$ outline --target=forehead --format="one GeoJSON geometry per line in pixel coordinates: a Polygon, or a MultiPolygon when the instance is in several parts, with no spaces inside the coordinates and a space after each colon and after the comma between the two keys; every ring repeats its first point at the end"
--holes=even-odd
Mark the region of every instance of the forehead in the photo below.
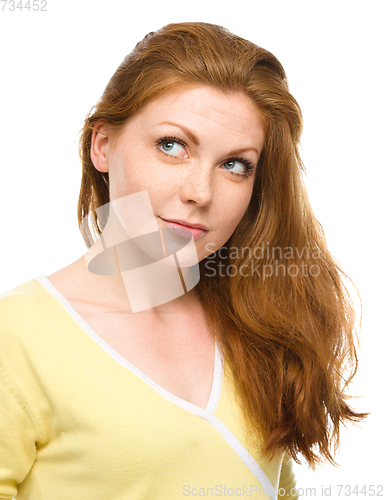
{"type": "Polygon", "coordinates": [[[181,121],[185,124],[207,131],[216,131],[220,134],[228,135],[232,133],[245,135],[254,140],[260,140],[264,135],[265,126],[262,114],[250,97],[241,92],[229,92],[225,93],[207,85],[200,85],[187,87],[151,101],[138,113],[136,122],[145,128],[167,120],[181,121]]]}

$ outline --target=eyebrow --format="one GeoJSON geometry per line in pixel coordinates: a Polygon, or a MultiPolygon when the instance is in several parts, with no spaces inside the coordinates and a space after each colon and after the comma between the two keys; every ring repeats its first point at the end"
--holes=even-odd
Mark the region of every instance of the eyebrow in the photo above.
{"type": "MultiPolygon", "coordinates": [[[[192,133],[192,132],[185,127],[179,124],[171,122],[162,122],[157,125],[163,125],[163,124],[175,126],[181,129],[186,135],[196,146],[200,146],[200,142],[196,135],[192,133]]],[[[253,150],[257,152],[259,158],[259,151],[254,147],[246,147],[244,148],[239,148],[229,153],[229,155],[236,155],[246,151],[253,150]]]]}

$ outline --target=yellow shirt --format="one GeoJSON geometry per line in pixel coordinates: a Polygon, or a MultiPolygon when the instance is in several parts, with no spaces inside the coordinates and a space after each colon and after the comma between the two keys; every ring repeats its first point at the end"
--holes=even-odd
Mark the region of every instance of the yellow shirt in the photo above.
{"type": "Polygon", "coordinates": [[[0,296],[0,499],[37,500],[172,500],[200,497],[230,496],[238,498],[298,499],[293,469],[293,459],[283,452],[271,463],[247,442],[241,422],[240,408],[236,405],[232,376],[217,345],[215,351],[215,368],[211,394],[207,407],[203,409],[168,392],[129,362],[94,332],[44,275],[39,275],[0,296]]]}

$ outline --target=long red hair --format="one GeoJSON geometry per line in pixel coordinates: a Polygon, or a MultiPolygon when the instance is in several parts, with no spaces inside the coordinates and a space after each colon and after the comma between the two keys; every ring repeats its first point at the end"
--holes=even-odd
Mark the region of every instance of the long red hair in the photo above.
{"type": "Polygon", "coordinates": [[[124,60],[110,80],[101,98],[85,120],[79,147],[83,168],[78,208],[79,227],[88,247],[95,241],[104,225],[97,219],[96,208],[109,202],[109,175],[94,169],[90,156],[92,130],[97,121],[102,120],[109,124],[117,137],[128,119],[150,101],[191,84],[209,85],[223,92],[242,92],[255,101],[265,123],[266,140],[258,163],[252,198],[247,211],[232,236],[220,250],[200,262],[200,280],[197,286],[210,323],[217,336],[233,374],[248,436],[252,442],[264,443],[264,452],[271,458],[284,449],[299,463],[298,454],[302,455],[313,469],[322,456],[334,465],[330,447],[334,440],[334,452],[339,445],[339,424],[345,421],[357,422],[369,414],[357,412],[347,404],[348,395],[344,392],[356,373],[358,361],[355,343],[358,339],[354,306],[342,279],[348,278],[328,249],[322,227],[314,215],[303,182],[304,167],[298,149],[303,123],[300,107],[289,91],[285,70],[273,54],[217,25],[200,22],[182,22],[168,25],[147,35],[124,60]],[[88,213],[93,213],[97,225],[88,224],[82,229],[81,222],[88,213]],[[224,261],[229,272],[221,272],[224,261]],[[347,379],[342,375],[350,368],[347,379]]]}

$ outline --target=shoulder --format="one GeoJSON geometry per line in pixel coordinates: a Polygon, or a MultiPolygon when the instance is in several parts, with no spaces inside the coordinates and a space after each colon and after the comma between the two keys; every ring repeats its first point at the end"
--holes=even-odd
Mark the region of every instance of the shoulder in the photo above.
{"type": "Polygon", "coordinates": [[[52,315],[52,299],[43,286],[37,279],[33,278],[0,295],[0,340],[1,348],[4,352],[5,347],[19,342],[22,338],[30,336],[32,330],[38,330],[41,325],[52,315]]]}
{"type": "Polygon", "coordinates": [[[44,303],[44,299],[46,294],[44,288],[37,279],[33,278],[0,295],[0,313],[1,323],[8,320],[20,318],[27,313],[33,314],[36,310],[36,306],[40,303],[44,303]]]}

